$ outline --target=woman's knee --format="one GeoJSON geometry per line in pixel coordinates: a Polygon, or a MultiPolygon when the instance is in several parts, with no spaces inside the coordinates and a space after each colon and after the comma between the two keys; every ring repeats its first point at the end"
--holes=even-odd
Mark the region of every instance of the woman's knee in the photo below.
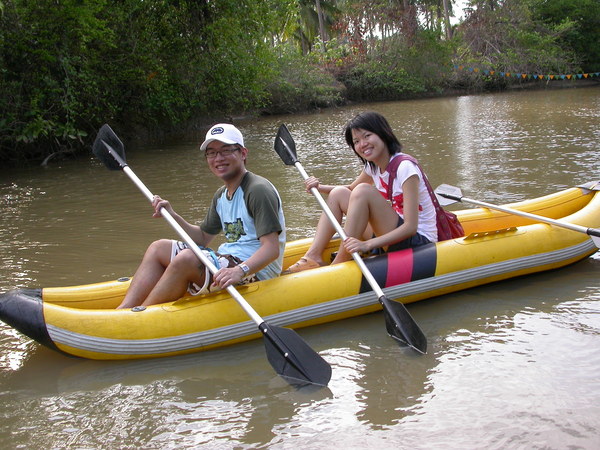
{"type": "Polygon", "coordinates": [[[348,188],[341,186],[337,186],[332,189],[328,195],[328,202],[330,206],[335,206],[342,207],[347,204],[352,192],[348,188]]]}
{"type": "Polygon", "coordinates": [[[371,197],[376,198],[382,198],[378,190],[374,186],[364,183],[358,185],[351,191],[350,196],[351,199],[363,198],[367,198],[371,197]]]}

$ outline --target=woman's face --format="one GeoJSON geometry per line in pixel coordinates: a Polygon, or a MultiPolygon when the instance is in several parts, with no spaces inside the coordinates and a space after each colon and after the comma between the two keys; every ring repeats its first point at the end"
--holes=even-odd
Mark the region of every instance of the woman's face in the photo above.
{"type": "Polygon", "coordinates": [[[359,128],[351,130],[354,146],[354,150],[367,161],[375,161],[383,155],[389,156],[387,146],[379,136],[373,132],[359,128]]]}

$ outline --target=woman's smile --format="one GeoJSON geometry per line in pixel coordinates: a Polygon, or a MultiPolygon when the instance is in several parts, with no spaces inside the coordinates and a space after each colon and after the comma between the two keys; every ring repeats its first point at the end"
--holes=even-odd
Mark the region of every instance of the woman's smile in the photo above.
{"type": "Polygon", "coordinates": [[[385,144],[381,138],[376,134],[363,129],[353,129],[352,133],[354,145],[354,149],[365,159],[369,161],[374,161],[384,155],[389,155],[385,144]]]}

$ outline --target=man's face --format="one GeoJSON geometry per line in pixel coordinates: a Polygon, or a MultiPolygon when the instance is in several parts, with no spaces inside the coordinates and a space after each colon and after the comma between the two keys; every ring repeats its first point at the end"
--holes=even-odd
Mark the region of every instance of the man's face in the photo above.
{"type": "Polygon", "coordinates": [[[208,145],[205,151],[205,155],[210,169],[215,175],[225,181],[232,179],[238,176],[240,172],[245,170],[244,162],[247,154],[247,150],[238,144],[228,144],[215,140],[208,145]]]}

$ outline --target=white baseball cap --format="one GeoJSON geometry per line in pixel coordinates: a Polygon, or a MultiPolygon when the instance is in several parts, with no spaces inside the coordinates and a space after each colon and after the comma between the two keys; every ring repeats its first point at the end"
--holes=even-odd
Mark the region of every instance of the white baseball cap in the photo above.
{"type": "Polygon", "coordinates": [[[217,140],[226,144],[238,144],[244,147],[244,142],[242,134],[233,124],[222,123],[214,125],[207,133],[206,137],[200,148],[203,152],[206,148],[213,141],[217,140]]]}

